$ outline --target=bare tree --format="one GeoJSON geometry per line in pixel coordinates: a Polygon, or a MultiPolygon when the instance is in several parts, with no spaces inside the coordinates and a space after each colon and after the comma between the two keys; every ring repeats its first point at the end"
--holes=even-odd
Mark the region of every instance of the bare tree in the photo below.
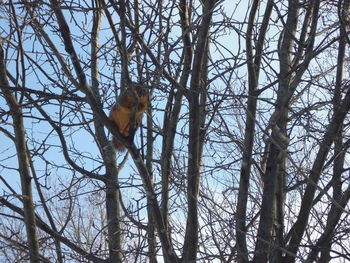
{"type": "MultiPolygon", "coordinates": [[[[10,115],[13,120],[13,133],[14,135],[6,133],[16,146],[16,149],[18,161],[18,171],[20,176],[21,186],[21,200],[23,203],[23,218],[26,228],[28,251],[30,255],[30,262],[39,262],[39,246],[36,226],[31,183],[30,168],[30,162],[27,149],[25,137],[25,131],[22,113],[22,107],[17,99],[10,91],[5,89],[3,92],[4,97],[9,107],[9,111],[10,115]]],[[[0,43],[0,72],[1,76],[0,81],[2,87],[7,87],[9,84],[6,75],[7,75],[6,70],[4,55],[1,41],[0,43]]]]}
{"type": "MultiPolygon", "coordinates": [[[[0,259],[5,262],[296,262],[348,262],[350,246],[347,226],[349,222],[349,118],[350,100],[349,77],[349,1],[254,0],[250,1],[146,1],[103,0],[85,1],[9,1],[1,2],[0,51],[0,128],[2,143],[0,154],[0,176],[2,191],[0,198],[0,259]],[[149,102],[140,129],[125,137],[108,117],[109,111],[124,90],[133,88],[135,83],[147,91],[149,102]],[[111,140],[113,136],[127,148],[125,152],[116,151],[111,140]]],[[[130,132],[135,128],[135,114],[131,114],[130,132]]]]}

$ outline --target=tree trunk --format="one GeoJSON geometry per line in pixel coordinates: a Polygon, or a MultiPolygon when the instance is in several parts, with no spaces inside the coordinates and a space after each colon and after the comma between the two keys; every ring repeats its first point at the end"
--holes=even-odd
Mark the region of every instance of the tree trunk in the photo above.
{"type": "Polygon", "coordinates": [[[39,246],[37,228],[36,230],[35,214],[32,191],[31,181],[30,166],[28,151],[26,147],[25,130],[23,120],[22,109],[16,98],[6,87],[9,87],[8,81],[6,77],[6,67],[4,53],[1,41],[0,39],[0,84],[3,88],[2,91],[5,96],[6,101],[10,109],[10,111],[13,121],[13,126],[15,135],[14,137],[18,161],[18,170],[20,175],[21,185],[25,227],[26,229],[30,263],[39,263],[40,261],[39,246]]]}
{"type": "Polygon", "coordinates": [[[193,69],[190,87],[190,91],[188,95],[189,105],[189,133],[188,156],[187,193],[188,213],[187,217],[185,238],[183,252],[183,262],[195,262],[197,256],[199,227],[198,216],[198,199],[200,179],[200,168],[202,153],[200,138],[201,136],[201,125],[202,121],[200,99],[202,90],[200,81],[207,77],[200,74],[206,72],[205,65],[206,47],[208,44],[208,35],[214,7],[216,1],[208,0],[204,2],[202,22],[200,26],[196,49],[193,64],[193,69]]]}
{"type": "MultiPolygon", "coordinates": [[[[106,201],[107,229],[108,236],[109,262],[117,263],[122,262],[122,250],[121,245],[122,235],[120,223],[120,198],[118,186],[119,184],[118,172],[115,155],[116,153],[113,147],[107,137],[104,128],[104,126],[97,114],[94,112],[94,122],[95,132],[100,151],[103,158],[106,170],[106,201]]],[[[91,88],[96,98],[100,99],[98,76],[98,45],[101,22],[101,14],[102,10],[99,4],[99,1],[96,1],[97,6],[96,11],[94,11],[92,32],[91,51],[91,88]]]]}
{"type": "Polygon", "coordinates": [[[246,123],[244,137],[244,141],[242,161],[240,172],[240,177],[239,190],[237,204],[237,211],[235,220],[236,224],[237,250],[238,263],[246,263],[249,261],[248,256],[248,252],[246,238],[246,216],[250,178],[255,129],[257,100],[259,95],[258,90],[258,83],[261,60],[261,55],[263,52],[263,45],[268,24],[269,19],[271,14],[273,1],[269,1],[265,11],[262,25],[260,31],[258,41],[255,48],[256,50],[255,58],[254,59],[252,37],[256,14],[260,0],[255,0],[252,5],[249,17],[248,26],[246,34],[247,62],[249,80],[247,109],[246,116],[246,123]]]}
{"type": "MultiPolygon", "coordinates": [[[[292,91],[291,86],[291,76],[289,72],[292,66],[291,55],[294,42],[296,29],[298,12],[297,1],[291,0],[288,7],[289,12],[283,34],[283,39],[279,53],[280,61],[280,71],[279,86],[277,94],[277,99],[274,112],[270,120],[269,124],[272,131],[270,141],[271,144],[266,167],[266,171],[264,177],[264,183],[263,196],[260,214],[260,218],[254,257],[254,262],[261,263],[267,262],[270,255],[273,250],[273,244],[276,242],[281,245],[283,241],[275,238],[281,238],[281,233],[283,233],[283,210],[283,194],[285,171],[285,163],[287,159],[286,151],[289,141],[287,133],[288,109],[292,91]],[[274,224],[278,226],[278,229],[273,229],[274,224]],[[276,221],[279,217],[280,222],[276,221]]],[[[278,255],[275,254],[273,258],[278,261],[278,255]]]]}

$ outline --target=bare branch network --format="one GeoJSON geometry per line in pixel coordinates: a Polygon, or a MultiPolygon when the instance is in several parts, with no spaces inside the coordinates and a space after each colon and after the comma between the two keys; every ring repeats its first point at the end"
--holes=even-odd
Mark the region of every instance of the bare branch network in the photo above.
{"type": "Polygon", "coordinates": [[[79,262],[117,263],[126,262],[174,263],[213,262],[263,263],[326,262],[350,262],[350,160],[350,65],[349,60],[350,0],[333,1],[269,0],[192,0],[166,1],[136,0],[48,1],[4,0],[0,6],[0,262],[45,262],[50,263],[79,262]]]}

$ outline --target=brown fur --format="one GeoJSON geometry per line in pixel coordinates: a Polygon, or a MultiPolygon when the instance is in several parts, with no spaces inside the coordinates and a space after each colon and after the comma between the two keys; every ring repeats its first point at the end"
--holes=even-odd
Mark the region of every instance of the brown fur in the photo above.
{"type": "MultiPolygon", "coordinates": [[[[130,123],[131,119],[132,113],[135,103],[137,103],[136,111],[135,116],[135,130],[131,132],[135,132],[135,131],[139,126],[142,120],[143,112],[147,109],[148,105],[148,97],[145,91],[144,91],[139,88],[136,92],[138,97],[134,95],[131,89],[125,90],[118,98],[116,104],[112,108],[109,115],[110,120],[114,122],[119,132],[126,137],[130,135],[130,123]]],[[[115,146],[118,151],[124,151],[125,147],[118,139],[114,137],[113,142],[115,146]]]]}

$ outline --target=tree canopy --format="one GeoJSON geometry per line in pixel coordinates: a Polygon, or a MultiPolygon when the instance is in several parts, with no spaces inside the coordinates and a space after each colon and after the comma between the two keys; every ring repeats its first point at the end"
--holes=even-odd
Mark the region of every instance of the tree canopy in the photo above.
{"type": "Polygon", "coordinates": [[[151,262],[236,262],[240,263],[257,262],[350,262],[349,206],[350,190],[348,153],[349,149],[350,72],[349,55],[350,1],[284,0],[190,0],[168,1],[164,0],[22,1],[5,0],[0,3],[0,240],[0,262],[151,262]],[[148,97],[148,107],[135,136],[124,136],[107,116],[123,90],[134,87],[132,83],[144,88],[148,97]],[[125,152],[116,151],[111,140],[114,135],[127,148],[125,152]]]}

